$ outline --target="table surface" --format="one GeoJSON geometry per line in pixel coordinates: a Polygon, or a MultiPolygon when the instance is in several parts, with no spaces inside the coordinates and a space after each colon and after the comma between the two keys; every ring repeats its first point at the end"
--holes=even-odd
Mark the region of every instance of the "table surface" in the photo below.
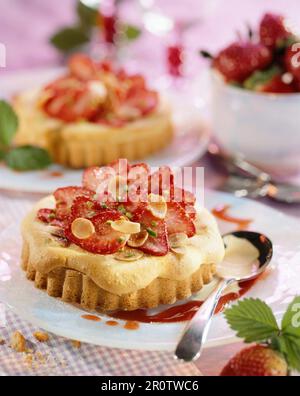
{"type": "MultiPolygon", "coordinates": [[[[48,43],[49,36],[59,27],[72,23],[74,19],[74,0],[53,0],[49,2],[43,2],[39,0],[0,0],[0,42],[6,46],[7,54],[7,67],[0,70],[0,74],[12,71],[53,66],[61,64],[63,59],[48,43]]],[[[194,0],[195,9],[199,17],[206,16],[195,28],[186,33],[185,42],[188,50],[187,59],[187,70],[194,74],[202,70],[205,66],[204,62],[196,55],[197,48],[204,48],[215,50],[232,38],[234,29],[244,29],[245,22],[255,23],[264,10],[280,11],[293,18],[294,22],[300,22],[300,3],[295,0],[282,1],[260,0],[243,1],[233,0],[215,0],[216,8],[207,10],[207,0],[194,0]]],[[[164,67],[162,60],[162,52],[163,48],[160,39],[144,34],[141,39],[129,49],[137,55],[134,59],[144,67],[149,68],[150,63],[157,66],[157,73],[161,73],[164,67]],[[158,51],[146,51],[154,45],[158,46],[158,51]]],[[[204,375],[217,375],[228,359],[243,346],[240,342],[221,347],[206,349],[201,358],[196,364],[204,375]]],[[[205,167],[205,186],[214,189],[219,189],[225,177],[213,166],[208,158],[206,156],[194,165],[205,167]]],[[[135,21],[139,20],[139,9],[135,0],[124,0],[123,9],[124,18],[135,21]]],[[[292,216],[300,217],[300,207],[282,205],[266,200],[262,201],[292,216]]],[[[6,192],[0,192],[0,199],[9,197],[17,206],[22,198],[33,202],[37,199],[36,195],[11,195],[6,192]]],[[[181,0],[174,0],[174,8],[176,12],[176,3],[181,0]]]]}

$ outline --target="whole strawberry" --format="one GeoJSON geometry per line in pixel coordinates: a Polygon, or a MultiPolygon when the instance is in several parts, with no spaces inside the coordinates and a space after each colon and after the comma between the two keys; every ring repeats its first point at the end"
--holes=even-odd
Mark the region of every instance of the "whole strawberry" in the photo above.
{"type": "Polygon", "coordinates": [[[286,70],[292,74],[296,81],[300,83],[300,48],[296,46],[293,45],[288,47],[285,53],[284,60],[284,62],[286,70]]]}
{"type": "Polygon", "coordinates": [[[213,66],[224,76],[227,81],[242,83],[246,79],[255,71],[265,69],[272,61],[272,53],[267,47],[262,44],[258,44],[250,42],[235,42],[220,52],[213,62],[213,66]]]}
{"type": "Polygon", "coordinates": [[[261,43],[268,47],[268,48],[273,49],[286,39],[288,39],[291,35],[290,31],[286,25],[286,22],[284,17],[280,15],[270,13],[266,13],[263,18],[260,24],[259,34],[261,43]]]}
{"type": "Polygon", "coordinates": [[[223,376],[287,376],[288,368],[286,361],[279,353],[265,346],[259,345],[255,345],[244,349],[234,356],[223,369],[220,375],[223,376]]]}
{"type": "Polygon", "coordinates": [[[230,327],[237,332],[237,336],[243,338],[246,343],[255,343],[257,344],[244,349],[232,358],[223,369],[220,375],[223,376],[285,376],[289,375],[290,370],[295,370],[300,371],[300,327],[297,320],[297,312],[300,306],[300,297],[295,297],[284,314],[281,323],[280,327],[270,307],[263,301],[259,299],[245,299],[225,310],[224,314],[230,327]]]}
{"type": "Polygon", "coordinates": [[[272,67],[262,71],[257,71],[250,76],[244,83],[243,86],[247,89],[258,92],[271,93],[282,94],[293,93],[297,91],[297,87],[294,80],[293,76],[283,72],[281,68],[277,66],[272,66],[272,67]]]}

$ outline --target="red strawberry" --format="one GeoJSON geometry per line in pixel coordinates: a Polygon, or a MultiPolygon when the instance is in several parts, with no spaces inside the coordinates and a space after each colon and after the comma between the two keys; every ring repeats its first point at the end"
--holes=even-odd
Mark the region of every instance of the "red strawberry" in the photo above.
{"type": "Polygon", "coordinates": [[[122,159],[117,160],[109,164],[108,167],[112,168],[115,172],[116,174],[127,178],[128,174],[129,171],[131,167],[127,159],[122,158],[122,159]]]}
{"type": "MultiPolygon", "coordinates": [[[[174,175],[170,167],[166,166],[161,166],[160,168],[149,177],[148,188],[149,192],[156,194],[165,195],[166,195],[170,196],[169,197],[168,201],[173,195],[174,187],[174,175]]],[[[168,198],[167,196],[165,197],[168,198]]]]}
{"type": "Polygon", "coordinates": [[[109,166],[105,166],[107,167],[91,167],[86,169],[83,174],[82,181],[83,187],[96,192],[96,191],[101,192],[98,190],[105,191],[107,186],[110,179],[116,175],[115,171],[109,166]]]}
{"type": "Polygon", "coordinates": [[[196,197],[195,196],[192,192],[176,187],[175,186],[174,191],[172,197],[171,196],[172,200],[173,201],[186,204],[194,205],[196,201],[196,197]]]}
{"type": "Polygon", "coordinates": [[[167,214],[165,220],[167,228],[168,235],[179,233],[185,233],[189,237],[194,236],[196,232],[195,226],[192,220],[186,213],[182,206],[177,202],[169,202],[168,207],[167,214]]]}
{"type": "Polygon", "coordinates": [[[281,94],[288,93],[292,93],[296,92],[296,88],[294,84],[293,80],[288,83],[284,83],[283,76],[279,74],[279,75],[274,76],[271,80],[258,88],[258,91],[268,93],[276,93],[281,94]]]}
{"type": "Polygon", "coordinates": [[[96,66],[92,60],[91,59],[91,58],[86,55],[78,53],[78,54],[71,56],[68,62],[68,67],[71,74],[72,75],[77,78],[84,81],[90,80],[95,76],[96,72],[96,66]]]}
{"type": "Polygon", "coordinates": [[[213,66],[224,76],[227,81],[242,82],[250,76],[254,71],[266,68],[272,61],[272,53],[267,47],[262,44],[257,44],[250,42],[236,42],[220,52],[213,62],[213,66]]]}
{"type": "Polygon", "coordinates": [[[261,43],[270,48],[273,49],[280,44],[280,42],[290,37],[291,33],[287,27],[283,16],[269,13],[266,13],[263,18],[260,24],[259,35],[260,33],[260,39],[261,43]]]}
{"type": "Polygon", "coordinates": [[[124,214],[131,219],[133,218],[138,219],[140,219],[140,215],[144,212],[147,206],[147,202],[137,201],[132,201],[129,199],[125,202],[121,202],[116,204],[116,210],[124,214]]]}
{"type": "Polygon", "coordinates": [[[156,256],[163,256],[167,254],[169,250],[169,247],[167,235],[167,231],[165,221],[157,219],[153,216],[149,210],[146,209],[134,215],[134,221],[140,222],[142,230],[147,230],[149,235],[147,240],[143,246],[138,249],[142,250],[144,253],[156,256]]]}
{"type": "Polygon", "coordinates": [[[117,21],[117,16],[113,13],[110,15],[99,14],[98,19],[98,23],[99,23],[103,30],[104,40],[105,38],[106,43],[113,44],[115,40],[117,31],[117,25],[118,19],[117,21]]]}
{"type": "Polygon", "coordinates": [[[140,164],[132,165],[128,173],[128,198],[135,202],[140,201],[146,202],[148,198],[148,180],[150,173],[150,169],[148,165],[142,163],[140,164]]]}
{"type": "Polygon", "coordinates": [[[44,111],[51,117],[60,119],[66,122],[71,122],[83,119],[92,119],[97,115],[99,107],[98,98],[89,88],[87,84],[74,78],[66,77],[55,81],[44,89],[44,96],[46,99],[43,104],[44,111]]]}
{"type": "Polygon", "coordinates": [[[71,208],[71,219],[75,219],[80,217],[89,219],[95,216],[107,208],[106,204],[102,205],[98,202],[87,197],[83,196],[78,196],[74,201],[71,208]]]}
{"type": "Polygon", "coordinates": [[[299,83],[300,81],[300,50],[299,46],[295,45],[296,46],[291,45],[293,46],[288,47],[285,53],[284,62],[287,71],[291,73],[299,83]]]}
{"type": "Polygon", "coordinates": [[[52,209],[44,208],[43,208],[39,210],[37,216],[39,220],[45,223],[55,227],[64,228],[66,224],[67,220],[68,219],[58,219],[56,216],[56,211],[52,209]]]}
{"type": "Polygon", "coordinates": [[[117,231],[113,230],[108,221],[113,221],[117,220],[121,218],[121,214],[115,211],[109,210],[105,210],[90,219],[94,225],[95,229],[95,233],[90,237],[86,239],[79,239],[74,236],[71,230],[71,222],[65,232],[68,239],[85,250],[92,253],[97,254],[112,254],[116,252],[120,249],[126,244],[126,240],[123,234],[117,231]]]}
{"type": "Polygon", "coordinates": [[[61,220],[69,216],[73,202],[77,197],[82,196],[90,198],[93,197],[94,193],[93,191],[80,187],[68,187],[64,188],[59,188],[54,192],[54,196],[56,200],[56,217],[61,220]]]}
{"type": "MultiPolygon", "coordinates": [[[[140,115],[144,116],[152,112],[157,106],[159,99],[157,91],[153,91],[146,89],[137,89],[131,92],[127,96],[124,101],[124,106],[135,109],[140,113],[140,115]]],[[[124,117],[125,121],[128,117],[124,117]]],[[[122,105],[119,107],[122,108],[122,105]]],[[[122,116],[119,117],[122,119],[122,116]]],[[[122,110],[121,113],[122,115],[122,110]]]]}
{"type": "Polygon", "coordinates": [[[223,369],[220,375],[223,376],[287,376],[288,370],[287,363],[279,353],[265,346],[259,345],[255,345],[244,349],[234,356],[223,369]]]}
{"type": "Polygon", "coordinates": [[[147,180],[148,177],[150,173],[150,168],[147,164],[143,163],[138,163],[140,164],[135,164],[131,166],[129,171],[128,174],[128,180],[129,182],[133,182],[137,180],[147,180]]]}
{"type": "Polygon", "coordinates": [[[45,223],[51,223],[55,218],[55,211],[52,209],[43,208],[38,210],[37,216],[39,220],[45,223]]]}

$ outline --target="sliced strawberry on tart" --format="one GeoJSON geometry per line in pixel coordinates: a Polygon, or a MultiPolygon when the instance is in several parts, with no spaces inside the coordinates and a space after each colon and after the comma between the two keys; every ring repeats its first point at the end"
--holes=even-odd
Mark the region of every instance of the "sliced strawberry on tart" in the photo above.
{"type": "Polygon", "coordinates": [[[86,170],[83,176],[83,186],[61,188],[39,202],[23,221],[22,232],[24,242],[22,259],[23,267],[29,279],[34,280],[36,287],[47,290],[50,296],[62,298],[66,302],[78,303],[87,309],[112,310],[116,309],[131,310],[173,303],[177,300],[187,298],[212,280],[216,264],[223,259],[224,250],[223,243],[213,216],[202,207],[196,206],[194,194],[174,185],[174,176],[170,168],[162,167],[153,173],[146,164],[131,165],[125,160],[121,160],[101,169],[93,167],[86,170]],[[162,175],[170,177],[170,183],[162,180],[162,175]]]}
{"type": "Polygon", "coordinates": [[[70,58],[66,73],[42,88],[18,94],[14,100],[14,107],[20,120],[20,126],[15,140],[15,144],[35,144],[47,149],[55,162],[74,168],[81,168],[106,164],[118,159],[123,154],[131,160],[142,158],[166,146],[172,138],[173,130],[169,107],[156,91],[149,88],[143,76],[139,74],[128,74],[125,70],[117,68],[106,62],[97,62],[82,54],[77,54],[70,58]]]}

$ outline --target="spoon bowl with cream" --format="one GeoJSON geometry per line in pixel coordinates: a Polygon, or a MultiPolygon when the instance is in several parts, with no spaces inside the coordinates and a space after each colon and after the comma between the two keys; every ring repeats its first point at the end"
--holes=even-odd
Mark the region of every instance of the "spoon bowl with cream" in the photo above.
{"type": "Polygon", "coordinates": [[[219,279],[215,289],[191,320],[187,326],[177,346],[175,353],[175,358],[186,361],[194,361],[198,359],[201,353],[203,344],[207,336],[213,315],[221,296],[225,289],[234,283],[243,281],[247,281],[255,278],[265,271],[271,261],[273,253],[273,249],[272,242],[264,235],[260,233],[248,231],[238,231],[224,235],[223,239],[225,246],[225,256],[223,261],[217,266],[217,275],[219,279]]]}

